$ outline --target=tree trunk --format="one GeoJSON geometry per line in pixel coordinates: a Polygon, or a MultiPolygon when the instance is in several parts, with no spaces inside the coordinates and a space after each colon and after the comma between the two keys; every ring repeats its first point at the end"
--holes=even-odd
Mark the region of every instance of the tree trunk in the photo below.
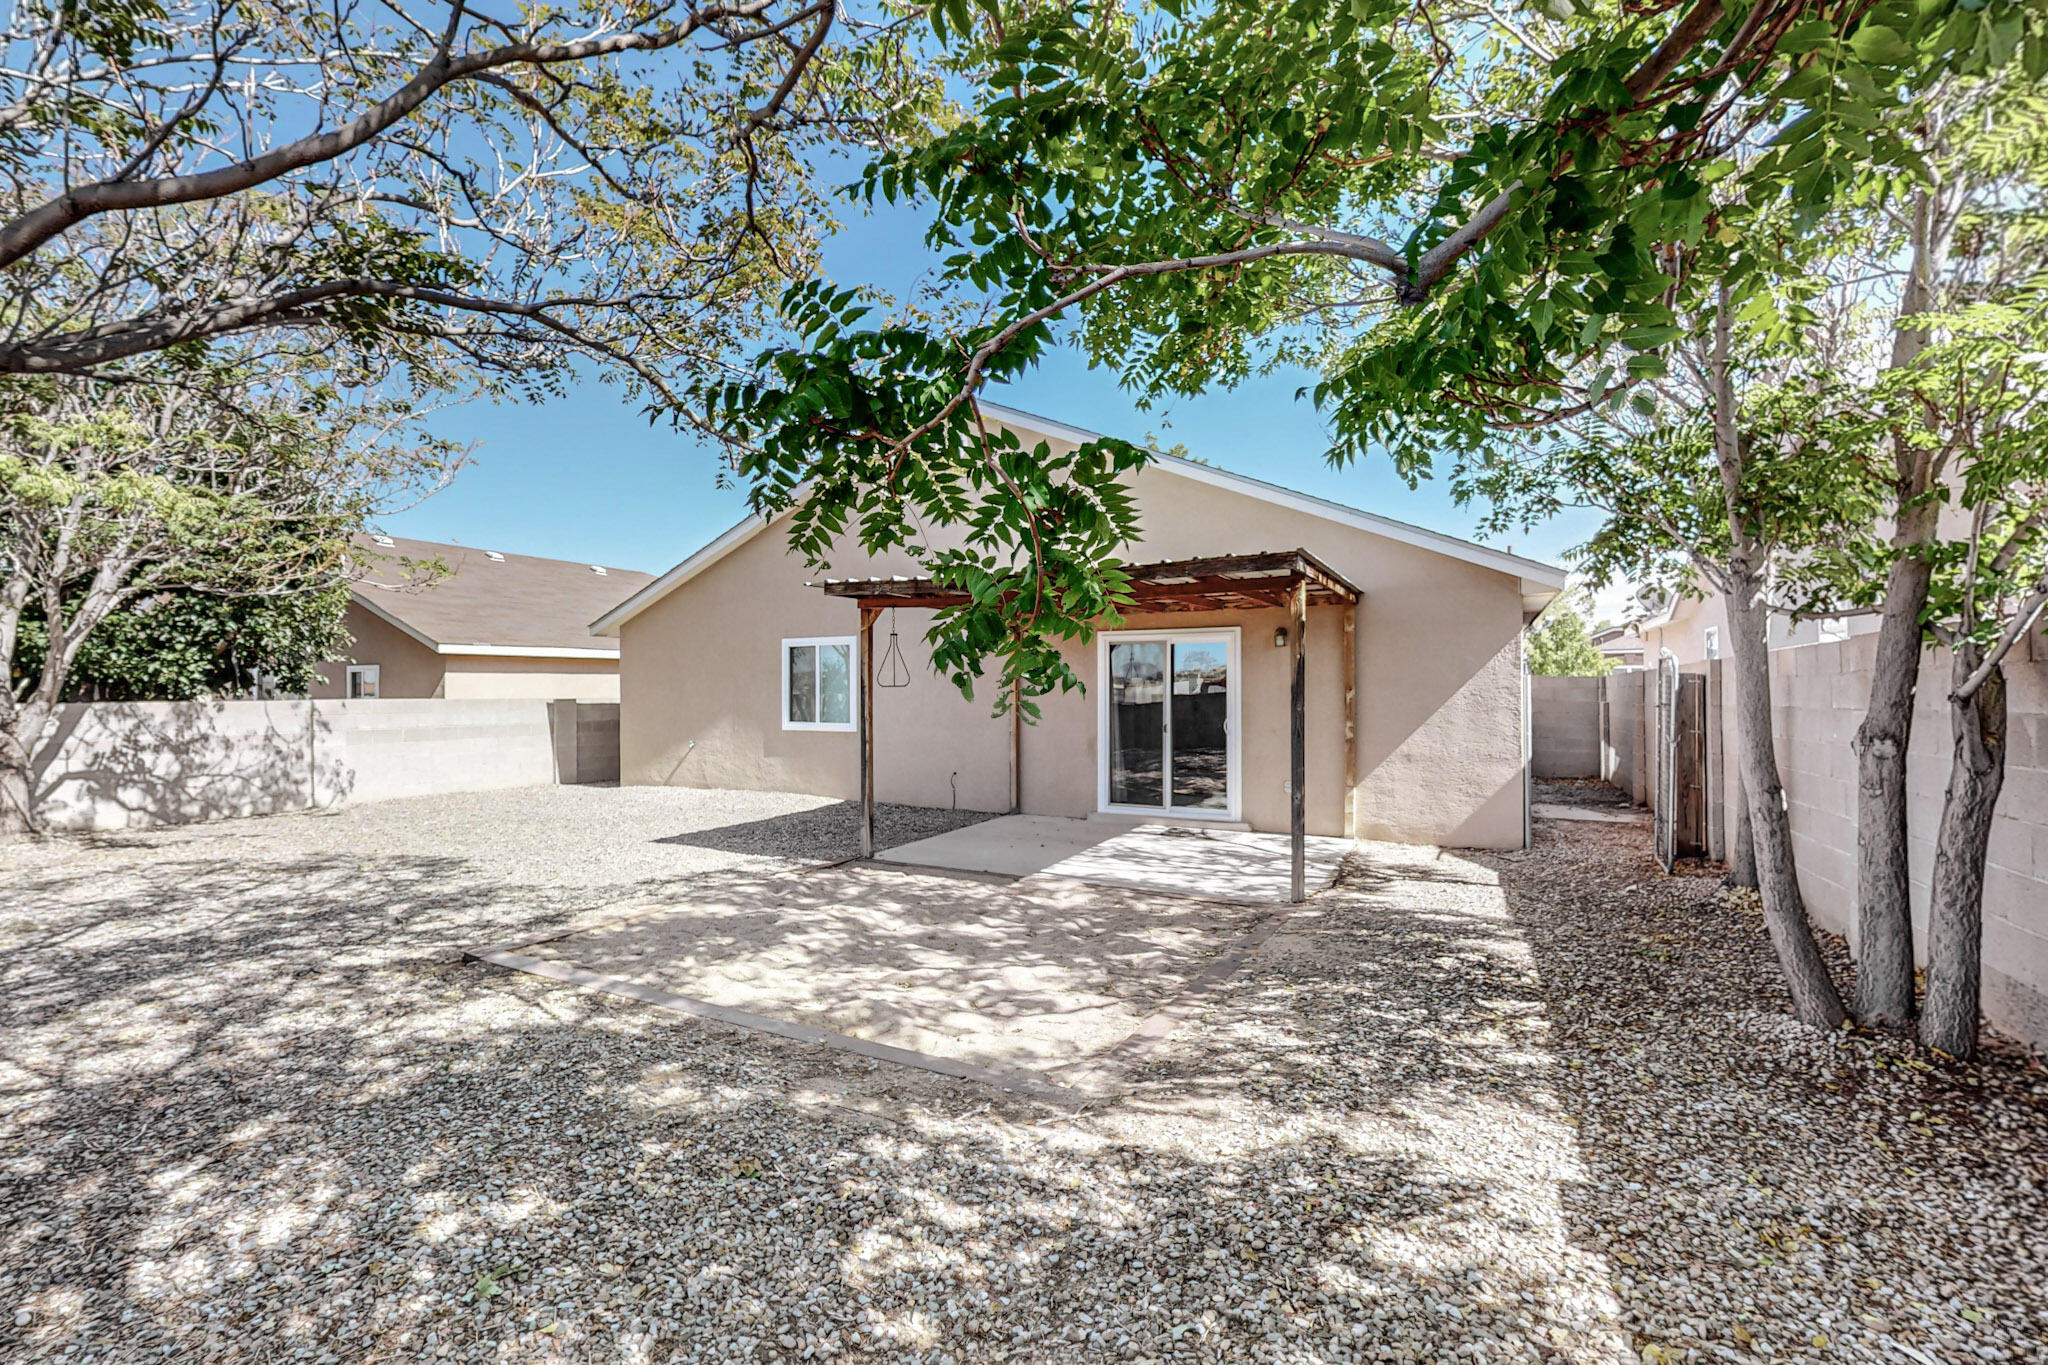
{"type": "Polygon", "coordinates": [[[1751,820],[1745,795],[1738,808],[1737,831],[1727,881],[1730,887],[1753,889],[1758,888],[1758,876],[1751,820]]]}
{"type": "MultiPolygon", "coordinates": [[[[1857,823],[1858,927],[1854,1014],[1863,1026],[1897,1033],[1909,1030],[1914,1016],[1914,957],[1907,827],[1907,756],[1922,648],[1921,616],[1927,600],[1931,575],[1930,561],[1912,548],[1903,548],[1890,567],[1867,710],[1853,742],[1858,768],[1857,823]]],[[[1902,524],[1899,540],[1911,540],[1917,531],[1902,524]]]]}
{"type": "Polygon", "coordinates": [[[1769,610],[1762,598],[1759,571],[1739,560],[1731,566],[1728,602],[1733,647],[1739,763],[1749,813],[1755,860],[1766,925],[1787,981],[1796,1018],[1812,1027],[1833,1030],[1846,1018],[1840,997],[1808,924],[1797,880],[1790,830],[1774,748],[1767,635],[1769,610]]]}
{"type": "MultiPolygon", "coordinates": [[[[1974,694],[1966,698],[1951,697],[1953,755],[1936,846],[1931,903],[1926,1000],[1919,1033],[1924,1044],[1959,1059],[1971,1059],[1977,1050],[1982,950],[1982,904],[1988,843],[2005,767],[2007,708],[2003,669],[1995,667],[1974,694]]],[[[1953,675],[1960,684],[1983,658],[1980,650],[1964,644],[1954,651],[1953,675]]]]}
{"type": "Polygon", "coordinates": [[[41,833],[41,823],[35,809],[33,755],[41,740],[42,722],[25,710],[16,709],[0,731],[0,843],[17,842],[41,833]]]}

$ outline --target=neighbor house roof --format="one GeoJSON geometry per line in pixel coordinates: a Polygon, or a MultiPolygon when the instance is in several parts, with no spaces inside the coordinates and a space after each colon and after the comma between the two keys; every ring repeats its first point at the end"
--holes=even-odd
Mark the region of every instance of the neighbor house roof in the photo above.
{"type": "MultiPolygon", "coordinates": [[[[1513,576],[1520,580],[1525,616],[1541,610],[1564,586],[1567,570],[1203,463],[1155,452],[1147,468],[1205,483],[1513,576]]],[[[590,628],[593,635],[615,636],[619,627],[766,529],[772,522],[757,515],[746,518],[595,621],[590,628]]],[[[980,411],[1004,425],[1079,444],[1101,438],[1101,434],[1016,409],[982,401],[980,411]]]]}
{"type": "Polygon", "coordinates": [[[1603,653],[1640,653],[1644,651],[1644,643],[1634,624],[1608,627],[1591,633],[1590,642],[1603,653]]]}
{"type": "Polygon", "coordinates": [[[588,622],[653,581],[651,575],[634,570],[365,533],[356,539],[366,573],[353,585],[354,600],[396,628],[442,655],[560,658],[617,658],[616,642],[591,640],[588,622]],[[450,572],[425,580],[407,564],[438,562],[450,572]]]}

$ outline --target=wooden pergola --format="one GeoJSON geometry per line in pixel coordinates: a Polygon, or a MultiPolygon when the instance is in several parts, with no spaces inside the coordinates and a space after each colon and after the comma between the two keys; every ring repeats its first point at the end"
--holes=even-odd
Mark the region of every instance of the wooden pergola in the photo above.
{"type": "MultiPolygon", "coordinates": [[[[1291,900],[1305,899],[1305,692],[1307,612],[1310,605],[1345,606],[1342,658],[1345,717],[1345,829],[1351,831],[1356,777],[1356,609],[1360,590],[1304,549],[1123,566],[1131,585],[1130,613],[1199,612],[1284,608],[1291,612],[1291,900]]],[[[859,652],[860,857],[873,855],[874,797],[873,735],[874,623],[885,608],[938,609],[966,605],[970,598],[929,578],[893,577],[862,579],[827,579],[815,584],[830,596],[853,599],[859,608],[859,652]]],[[[1013,708],[1011,743],[1011,810],[1021,809],[1022,708],[1013,708]]]]}

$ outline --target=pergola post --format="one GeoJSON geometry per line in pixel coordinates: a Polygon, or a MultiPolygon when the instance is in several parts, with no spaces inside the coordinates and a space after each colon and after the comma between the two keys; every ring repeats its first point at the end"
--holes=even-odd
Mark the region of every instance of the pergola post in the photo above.
{"type": "Polygon", "coordinates": [[[881,609],[863,604],[859,609],[858,658],[860,680],[858,714],[859,775],[860,803],[858,842],[858,854],[863,859],[872,858],[874,853],[874,801],[873,708],[874,672],[873,627],[881,609]]]}
{"type": "Polygon", "coordinates": [[[1356,839],[1357,737],[1357,606],[1355,601],[1345,607],[1342,659],[1345,755],[1344,770],[1343,831],[1345,838],[1356,839]]]}
{"type": "Polygon", "coordinates": [[[1305,642],[1309,583],[1303,579],[1296,583],[1290,596],[1292,665],[1290,744],[1290,902],[1299,903],[1306,899],[1305,872],[1305,642]]]}
{"type": "Polygon", "coordinates": [[[1013,683],[1011,702],[1012,717],[1010,741],[1010,813],[1017,814],[1022,812],[1022,782],[1021,763],[1023,742],[1022,683],[1020,678],[1013,683]]]}

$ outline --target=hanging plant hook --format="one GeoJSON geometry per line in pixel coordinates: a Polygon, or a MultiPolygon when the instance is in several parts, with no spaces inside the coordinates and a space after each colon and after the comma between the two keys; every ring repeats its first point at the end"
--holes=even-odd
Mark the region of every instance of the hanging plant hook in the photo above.
{"type": "Polygon", "coordinates": [[[904,688],[910,683],[910,673],[902,654],[897,629],[897,608],[891,607],[890,630],[887,644],[878,665],[877,686],[881,688],[904,688]]]}

